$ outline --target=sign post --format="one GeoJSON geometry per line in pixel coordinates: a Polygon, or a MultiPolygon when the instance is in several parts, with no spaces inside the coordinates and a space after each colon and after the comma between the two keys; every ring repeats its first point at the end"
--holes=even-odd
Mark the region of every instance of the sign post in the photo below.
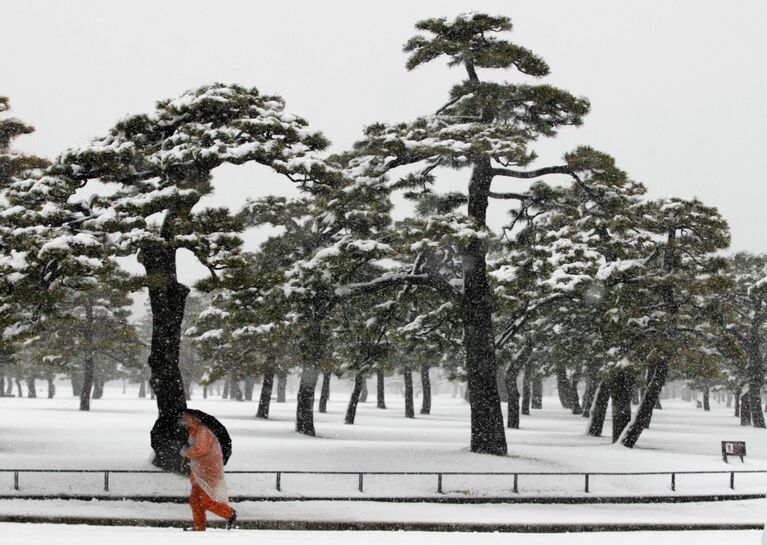
{"type": "Polygon", "coordinates": [[[728,464],[728,456],[739,456],[742,463],[746,454],[746,443],[743,441],[722,441],[721,444],[723,460],[728,464]]]}

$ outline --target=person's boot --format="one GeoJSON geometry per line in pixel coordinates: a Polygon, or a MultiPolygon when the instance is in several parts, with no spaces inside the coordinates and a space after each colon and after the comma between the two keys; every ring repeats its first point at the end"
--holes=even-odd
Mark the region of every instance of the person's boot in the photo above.
{"type": "Polygon", "coordinates": [[[235,527],[234,525],[237,519],[237,513],[234,509],[233,512],[229,519],[227,520],[226,529],[229,530],[233,529],[235,527]]]}

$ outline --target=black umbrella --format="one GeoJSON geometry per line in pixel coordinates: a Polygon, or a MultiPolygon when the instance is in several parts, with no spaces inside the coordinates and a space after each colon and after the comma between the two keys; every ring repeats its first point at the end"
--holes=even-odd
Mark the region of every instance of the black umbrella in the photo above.
{"type": "Polygon", "coordinates": [[[185,409],[184,412],[198,419],[204,425],[210,429],[212,433],[216,436],[221,446],[223,457],[223,463],[226,464],[231,455],[232,449],[232,444],[230,436],[225,426],[217,419],[213,416],[200,410],[192,409],[185,409]]]}

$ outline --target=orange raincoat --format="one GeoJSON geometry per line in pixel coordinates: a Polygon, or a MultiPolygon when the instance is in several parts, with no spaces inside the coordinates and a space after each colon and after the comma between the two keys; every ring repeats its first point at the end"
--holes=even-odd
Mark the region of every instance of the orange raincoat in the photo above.
{"type": "Polygon", "coordinates": [[[206,511],[209,511],[227,520],[231,519],[235,511],[227,504],[228,497],[224,474],[222,451],[218,440],[211,430],[194,417],[190,415],[184,415],[184,422],[189,432],[189,448],[182,449],[181,455],[190,459],[190,478],[192,489],[190,496],[190,505],[192,509],[195,530],[204,530],[206,526],[206,511]]]}

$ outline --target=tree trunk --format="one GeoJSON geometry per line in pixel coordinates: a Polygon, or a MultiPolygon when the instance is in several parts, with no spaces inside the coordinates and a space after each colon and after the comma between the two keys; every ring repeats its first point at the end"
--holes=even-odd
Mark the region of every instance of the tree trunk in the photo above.
{"type": "Polygon", "coordinates": [[[506,386],[506,376],[508,369],[503,367],[503,365],[499,365],[497,370],[496,381],[499,394],[499,398],[502,403],[508,402],[508,392],[506,386]]]}
{"type": "Polygon", "coordinates": [[[762,408],[761,391],[764,380],[764,365],[761,350],[761,328],[763,327],[765,319],[761,299],[754,300],[754,315],[748,336],[746,346],[746,350],[748,357],[747,369],[749,384],[748,392],[750,396],[749,405],[750,418],[753,426],[759,428],[765,428],[765,420],[762,408]]]}
{"type": "Polygon", "coordinates": [[[20,377],[16,376],[15,379],[15,383],[17,388],[18,396],[19,398],[23,397],[22,385],[20,377]]]}
{"type": "Polygon", "coordinates": [[[277,374],[277,390],[276,403],[286,403],[287,372],[286,371],[282,371],[277,374]]]}
{"type": "Polygon", "coordinates": [[[741,395],[740,402],[740,422],[741,426],[748,426],[752,424],[751,403],[751,397],[748,391],[741,395]]]}
{"type": "Polygon", "coordinates": [[[146,384],[144,380],[141,380],[139,387],[138,396],[140,398],[145,398],[146,396],[146,384]]]}
{"type": "Polygon", "coordinates": [[[231,374],[227,376],[227,377],[224,381],[222,396],[222,399],[228,399],[230,396],[231,374]]]}
{"type": "MultiPolygon", "coordinates": [[[[95,356],[91,348],[89,348],[85,356],[85,361],[83,371],[83,376],[81,385],[79,411],[89,411],[95,371],[95,356]]],[[[88,348],[93,346],[93,332],[90,328],[86,333],[86,343],[88,348]]],[[[89,323],[93,322],[92,307],[86,305],[86,318],[89,323]]]]}
{"type": "Polygon", "coordinates": [[[36,379],[34,375],[28,375],[26,379],[27,387],[27,398],[37,398],[36,391],[36,379]]]}
{"type": "Polygon", "coordinates": [[[504,380],[505,389],[507,393],[507,401],[508,405],[507,416],[507,427],[511,429],[519,429],[520,423],[520,393],[517,384],[517,378],[522,365],[512,362],[508,367],[505,373],[504,380]]]}
{"type": "Polygon", "coordinates": [[[542,409],[543,385],[543,379],[539,376],[534,376],[532,383],[532,390],[531,409],[542,409]]]}
{"type": "Polygon", "coordinates": [[[243,401],[244,399],[242,389],[240,385],[240,381],[233,377],[230,381],[230,399],[237,401],[243,401]]]}
{"type": "Polygon", "coordinates": [[[325,346],[325,341],[322,336],[321,321],[316,317],[314,322],[308,327],[301,345],[301,353],[303,365],[297,396],[296,423],[296,431],[304,435],[315,436],[315,431],[313,413],[316,386],[320,372],[320,364],[325,346]]]}
{"type": "Polygon", "coordinates": [[[586,374],[586,385],[583,397],[582,411],[581,414],[584,418],[589,418],[590,414],[591,408],[598,385],[598,369],[593,365],[587,365],[586,374]]]}
{"type": "Polygon", "coordinates": [[[381,369],[377,371],[377,408],[382,409],[386,409],[385,398],[385,380],[384,371],[381,369]]]}
{"type": "Polygon", "coordinates": [[[580,403],[578,390],[578,386],[580,379],[580,372],[573,373],[573,376],[570,385],[570,389],[569,389],[571,398],[572,414],[577,415],[582,414],[582,407],[580,403]]]}
{"type": "Polygon", "coordinates": [[[255,381],[253,375],[248,375],[244,381],[244,397],[246,401],[252,401],[255,387],[255,381]]]}
{"type": "Polygon", "coordinates": [[[704,411],[710,411],[710,389],[709,387],[705,387],[703,391],[703,407],[704,411]]]}
{"type": "MultiPolygon", "coordinates": [[[[56,388],[54,382],[54,377],[51,376],[47,378],[48,386],[48,398],[51,399],[55,397],[56,392],[56,388]]],[[[1,391],[1,386],[0,389],[1,391]]]]}
{"type": "Polygon", "coordinates": [[[191,375],[187,372],[182,372],[182,382],[184,390],[185,398],[187,401],[191,401],[191,375]]]}
{"type": "Polygon", "coordinates": [[[626,426],[631,422],[631,399],[634,386],[634,381],[632,376],[626,372],[615,372],[611,382],[612,414],[612,439],[613,443],[617,442],[626,426]]]}
{"type": "Polygon", "coordinates": [[[530,409],[532,393],[532,385],[530,376],[532,372],[530,362],[524,363],[524,370],[522,382],[522,396],[521,415],[530,415],[530,409]]]}
{"type": "Polygon", "coordinates": [[[365,376],[361,373],[357,373],[355,376],[354,385],[352,390],[345,417],[345,424],[354,424],[355,420],[357,407],[365,382],[365,376]]]}
{"type": "Polygon", "coordinates": [[[572,396],[570,390],[570,384],[564,364],[560,363],[556,365],[556,376],[558,395],[562,407],[568,409],[572,409],[572,396]]]}
{"type": "Polygon", "coordinates": [[[598,384],[589,413],[590,417],[587,434],[599,438],[602,434],[607,410],[610,398],[610,387],[608,381],[604,380],[598,384]]]}
{"type": "Polygon", "coordinates": [[[367,386],[367,380],[365,379],[362,386],[362,390],[361,390],[359,402],[364,403],[368,402],[367,401],[368,395],[369,394],[367,386]]]}
{"type": "Polygon", "coordinates": [[[430,366],[427,364],[422,364],[420,371],[420,375],[421,379],[423,396],[422,397],[422,406],[419,414],[430,414],[432,398],[431,385],[429,373],[430,366]]]}
{"type": "MultiPolygon", "coordinates": [[[[487,247],[484,238],[474,237],[462,248],[461,255],[463,278],[462,318],[468,387],[470,392],[471,432],[470,451],[477,453],[507,455],[507,448],[502,411],[496,383],[497,368],[492,318],[493,295],[489,286],[486,271],[486,259],[487,247]]],[[[485,226],[489,192],[493,176],[490,157],[483,157],[475,161],[468,190],[468,216],[479,226],[485,226]]]]}
{"type": "Polygon", "coordinates": [[[636,414],[633,420],[627,428],[620,439],[622,444],[629,448],[633,448],[640,436],[643,430],[649,428],[654,408],[659,397],[666,380],[669,366],[666,358],[664,361],[654,366],[653,367],[651,377],[639,406],[636,414]]]}
{"type": "MultiPolygon", "coordinates": [[[[256,415],[257,418],[267,419],[269,416],[270,405],[274,378],[274,368],[269,364],[264,372],[258,407],[256,415]]],[[[269,360],[269,355],[267,355],[267,360],[269,360]]]]}
{"type": "Polygon", "coordinates": [[[740,404],[742,389],[741,387],[737,387],[733,392],[734,404],[734,417],[740,417],[740,404]]]}
{"type": "Polygon", "coordinates": [[[414,406],[413,383],[412,372],[409,368],[403,371],[404,378],[405,392],[405,414],[406,418],[414,418],[414,406]]]}
{"type": "Polygon", "coordinates": [[[92,399],[100,399],[103,397],[105,381],[97,375],[95,375],[94,378],[93,388],[92,399]]]}
{"type": "Polygon", "coordinates": [[[178,472],[181,460],[179,452],[186,442],[189,434],[176,422],[187,407],[183,383],[179,367],[179,353],[182,321],[189,288],[177,282],[175,249],[158,246],[146,246],[139,253],[139,262],[145,267],[152,315],[152,335],[148,362],[150,369],[150,386],[157,402],[158,416],[151,431],[151,445],[155,453],[153,464],[167,471],[178,472]]]}
{"type": "Polygon", "coordinates": [[[321,392],[318,410],[321,413],[327,413],[327,404],[329,400],[330,390],[330,386],[331,372],[324,372],[322,375],[323,378],[321,388],[321,392]]]}
{"type": "MultiPolygon", "coordinates": [[[[208,397],[208,386],[209,385],[205,384],[203,386],[203,399],[207,399],[208,397]]],[[[142,388],[143,386],[143,381],[142,383],[142,388]]]]}

